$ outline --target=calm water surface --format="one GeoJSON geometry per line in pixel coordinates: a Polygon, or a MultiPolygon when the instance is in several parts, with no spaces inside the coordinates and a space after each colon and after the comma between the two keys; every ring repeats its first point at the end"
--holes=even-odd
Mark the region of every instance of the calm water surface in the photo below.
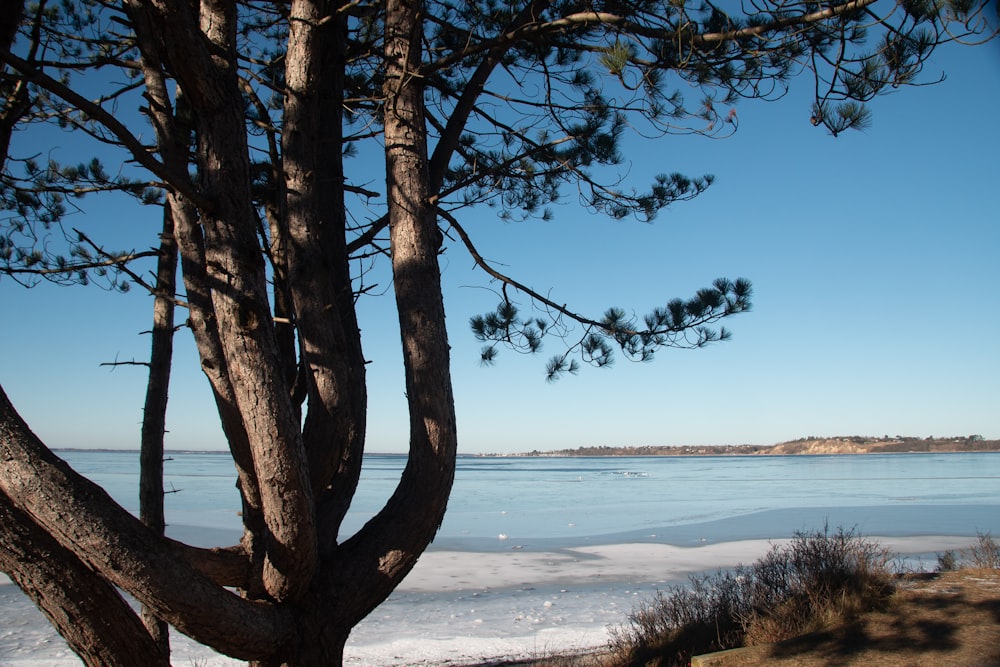
{"type": "MultiPolygon", "coordinates": [[[[505,548],[521,543],[528,547],[549,548],[574,544],[655,541],[684,545],[707,541],[788,537],[795,531],[842,526],[870,535],[974,535],[978,532],[1000,533],[1000,453],[959,453],[955,454],[920,454],[752,457],[636,457],[502,458],[460,457],[448,513],[434,546],[475,550],[505,548]]],[[[167,508],[168,524],[201,528],[207,542],[228,543],[239,529],[239,502],[232,463],[226,454],[173,452],[166,464],[167,508]]],[[[137,452],[64,451],[59,454],[83,474],[100,483],[128,509],[136,511],[137,452]]],[[[384,504],[398,481],[406,459],[395,455],[368,455],[353,508],[345,524],[345,536],[358,528],[384,504]]]]}

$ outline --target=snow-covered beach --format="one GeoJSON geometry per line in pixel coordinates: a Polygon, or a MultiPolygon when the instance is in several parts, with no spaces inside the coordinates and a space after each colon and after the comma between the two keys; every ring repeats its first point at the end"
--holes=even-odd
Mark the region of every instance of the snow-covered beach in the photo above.
{"type": "MultiPolygon", "coordinates": [[[[513,545],[505,551],[483,552],[432,550],[426,553],[400,588],[354,631],[346,653],[346,664],[364,666],[463,665],[498,657],[528,657],[563,651],[603,646],[608,640],[608,628],[624,621],[632,608],[657,590],[684,583],[690,574],[748,563],[765,553],[775,541],[745,540],[684,547],[653,543],[613,544],[534,552],[513,545]]],[[[81,664],[30,601],[4,577],[0,586],[0,663],[5,667],[76,667],[81,664]]],[[[934,554],[969,545],[967,536],[874,538],[895,552],[932,568],[934,554]]],[[[226,667],[240,664],[176,635],[173,641],[174,665],[194,667],[226,667]]]]}
{"type": "MultiPolygon", "coordinates": [[[[686,583],[690,574],[749,563],[794,534],[844,526],[881,543],[916,567],[934,568],[937,554],[970,545],[978,532],[1000,534],[1000,455],[931,455],[796,457],[698,457],[679,459],[461,459],[449,512],[436,541],[393,595],[356,628],[347,646],[346,663],[355,666],[466,665],[498,657],[528,657],[601,646],[607,643],[609,628],[625,621],[630,610],[659,590],[686,583]]],[[[168,532],[174,537],[204,546],[231,544],[238,538],[238,500],[232,487],[231,463],[224,455],[176,454],[168,464],[168,483],[182,492],[168,495],[168,532]]],[[[75,667],[81,664],[20,590],[0,574],[0,667],[75,667]]],[[[70,464],[102,484],[128,508],[134,494],[135,470],[128,453],[66,453],[70,464]]],[[[344,532],[350,532],[381,506],[398,478],[402,458],[372,459],[344,532]]],[[[173,664],[188,667],[221,667],[241,664],[174,635],[173,664]]]]}

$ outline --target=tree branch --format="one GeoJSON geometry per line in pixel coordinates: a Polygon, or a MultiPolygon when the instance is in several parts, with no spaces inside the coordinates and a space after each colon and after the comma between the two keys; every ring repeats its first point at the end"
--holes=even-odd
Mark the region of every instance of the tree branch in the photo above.
{"type": "Polygon", "coordinates": [[[215,206],[198,192],[191,183],[186,173],[175,173],[153,157],[143,144],[111,113],[79,94],[60,82],[39,71],[28,63],[9,52],[0,52],[0,61],[4,62],[18,70],[24,78],[49,91],[98,121],[113,133],[139,164],[164,181],[204,211],[211,211],[215,206]]]}
{"type": "MultiPolygon", "coordinates": [[[[577,29],[583,29],[600,26],[608,26],[620,29],[625,33],[656,39],[673,36],[672,32],[652,28],[632,22],[625,16],[609,12],[590,11],[573,13],[544,23],[529,23],[505,32],[494,39],[472,44],[454,54],[429,63],[422,69],[422,73],[448,68],[475,54],[507,47],[514,43],[538,38],[547,35],[577,29]]],[[[695,33],[681,37],[681,45],[702,46],[738,40],[742,38],[759,36],[791,27],[807,25],[873,5],[877,0],[852,0],[845,3],[807,14],[781,18],[764,24],[733,30],[699,34],[695,33]]]]}
{"type": "Polygon", "coordinates": [[[185,634],[236,658],[254,659],[274,653],[292,631],[290,610],[270,604],[246,600],[210,581],[164,544],[168,544],[111,499],[102,488],[77,473],[44,446],[21,419],[0,386],[0,491],[58,542],[116,586],[122,588],[185,634]]]}
{"type": "Polygon", "coordinates": [[[546,307],[583,325],[589,326],[600,327],[601,323],[586,317],[568,309],[566,304],[559,304],[546,297],[524,284],[494,269],[482,256],[472,242],[469,236],[454,216],[448,212],[439,208],[437,213],[445,218],[456,232],[477,265],[494,279],[519,291],[546,307]]]}
{"type": "MultiPolygon", "coordinates": [[[[501,43],[490,49],[464,86],[461,94],[435,147],[429,162],[430,188],[432,196],[438,192],[444,179],[445,172],[462,133],[468,124],[468,120],[487,81],[499,63],[504,52],[512,46],[515,42],[501,43]]],[[[536,19],[537,15],[551,4],[548,0],[536,0],[527,5],[511,22],[506,32],[513,33],[536,19]]]]}
{"type": "Polygon", "coordinates": [[[159,650],[135,613],[114,587],[95,573],[71,551],[64,548],[22,511],[18,510],[4,493],[0,493],[0,567],[35,603],[79,656],[89,664],[98,664],[110,667],[130,667],[139,664],[155,667],[169,667],[169,656],[159,650]]]}
{"type": "Polygon", "coordinates": [[[865,8],[874,3],[878,0],[852,0],[845,3],[807,14],[779,19],[766,24],[727,31],[700,34],[691,36],[689,41],[692,46],[699,46],[734,41],[749,37],[754,37],[791,27],[804,26],[865,8]]]}
{"type": "Polygon", "coordinates": [[[158,253],[154,250],[135,253],[129,253],[125,255],[115,256],[106,252],[101,253],[108,258],[98,261],[73,263],[55,267],[35,268],[27,267],[23,268],[9,267],[4,267],[0,272],[11,275],[20,274],[44,276],[67,274],[94,269],[114,267],[121,268],[125,263],[148,257],[155,257],[158,253]]]}

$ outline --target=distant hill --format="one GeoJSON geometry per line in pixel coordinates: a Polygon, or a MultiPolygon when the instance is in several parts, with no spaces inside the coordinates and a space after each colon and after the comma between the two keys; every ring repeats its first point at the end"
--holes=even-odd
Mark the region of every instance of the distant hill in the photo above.
{"type": "Polygon", "coordinates": [[[875,438],[855,436],[830,438],[806,438],[774,445],[765,453],[777,455],[808,454],[842,454],[948,452],[1000,451],[1000,440],[986,440],[979,436],[940,438],[919,438],[902,436],[875,438]]]}
{"type": "Polygon", "coordinates": [[[986,440],[979,436],[936,438],[921,438],[898,435],[894,437],[884,436],[880,438],[857,436],[822,438],[809,437],[770,446],[740,445],[704,446],[699,445],[665,446],[592,446],[542,452],[537,450],[519,455],[555,457],[566,456],[737,456],[760,455],[819,455],[842,454],[958,452],[1000,452],[1000,440],[986,440]]]}

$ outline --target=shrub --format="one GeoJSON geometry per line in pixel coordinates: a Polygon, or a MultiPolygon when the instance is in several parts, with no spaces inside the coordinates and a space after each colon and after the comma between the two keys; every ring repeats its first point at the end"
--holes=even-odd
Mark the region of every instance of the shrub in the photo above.
{"type": "Polygon", "coordinates": [[[938,556],[937,560],[938,564],[937,570],[940,572],[952,572],[959,569],[959,558],[954,550],[948,550],[938,556]]]}
{"type": "Polygon", "coordinates": [[[966,567],[980,569],[1000,569],[1000,546],[992,537],[990,533],[979,533],[977,542],[961,552],[961,562],[966,567]]]}
{"type": "Polygon", "coordinates": [[[629,665],[644,665],[657,658],[655,665],[687,665],[692,652],[703,652],[704,647],[726,648],[738,641],[740,611],[734,608],[734,603],[741,598],[736,591],[741,585],[736,574],[724,572],[692,578],[690,587],[675,587],[666,592],[659,591],[648,605],[633,611],[629,616],[629,624],[611,629],[611,650],[629,665]]]}
{"type": "Polygon", "coordinates": [[[866,612],[883,605],[894,590],[893,558],[888,551],[876,543],[860,537],[853,531],[839,530],[832,535],[825,529],[812,535],[799,534],[785,549],[773,549],[752,568],[759,571],[754,593],[757,598],[749,616],[744,619],[744,643],[768,643],[790,638],[866,612]]]}
{"type": "Polygon", "coordinates": [[[983,570],[1000,569],[1000,546],[992,537],[990,533],[978,533],[977,541],[969,547],[958,551],[950,550],[938,555],[938,572],[949,572],[964,569],[979,569],[983,570]]]}
{"type": "Polygon", "coordinates": [[[779,641],[849,618],[883,605],[894,590],[892,560],[889,551],[849,530],[839,529],[833,534],[826,528],[814,533],[798,533],[786,546],[775,546],[755,564],[691,578],[690,586],[658,592],[651,602],[631,613],[627,623],[611,630],[610,645],[622,665],[687,666],[692,655],[751,644],[779,641]]]}

